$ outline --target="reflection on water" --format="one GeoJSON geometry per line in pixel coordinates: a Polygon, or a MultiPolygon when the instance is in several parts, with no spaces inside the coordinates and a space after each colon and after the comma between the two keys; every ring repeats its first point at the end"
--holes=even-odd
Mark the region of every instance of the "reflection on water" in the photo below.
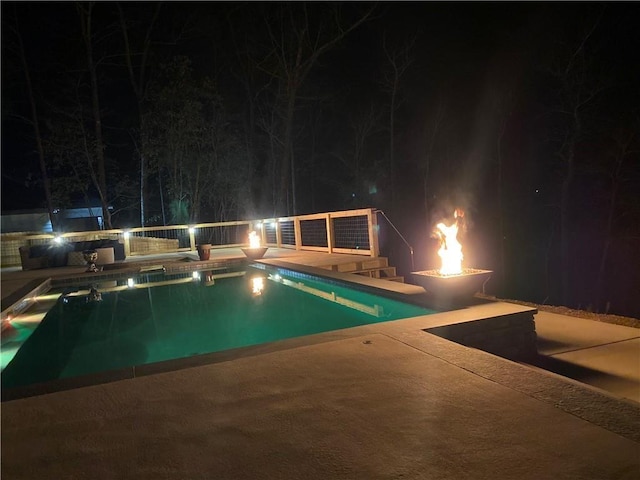
{"type": "Polygon", "coordinates": [[[251,278],[251,291],[253,296],[257,296],[262,295],[264,288],[264,278],[259,276],[258,276],[251,278]]]}
{"type": "MultiPolygon", "coordinates": [[[[376,303],[366,304],[359,301],[350,299],[345,296],[340,296],[334,291],[325,287],[323,289],[308,285],[301,281],[295,281],[285,278],[278,274],[270,274],[268,277],[270,280],[306,293],[341,305],[364,313],[376,317],[381,318],[385,316],[383,306],[376,303]]],[[[372,296],[373,299],[380,298],[372,296]]],[[[359,292],[353,292],[356,294],[359,292]]]]}

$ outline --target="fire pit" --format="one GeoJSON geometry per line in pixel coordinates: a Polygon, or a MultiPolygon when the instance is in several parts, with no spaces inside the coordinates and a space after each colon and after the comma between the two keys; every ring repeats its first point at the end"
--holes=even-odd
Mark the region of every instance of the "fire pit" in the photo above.
{"type": "Polygon", "coordinates": [[[241,248],[242,252],[244,253],[246,257],[252,260],[258,259],[262,258],[268,249],[268,247],[261,247],[253,248],[249,247],[251,248],[241,248]]]}
{"type": "Polygon", "coordinates": [[[256,234],[255,230],[249,233],[249,248],[241,248],[242,251],[248,259],[254,260],[262,258],[268,249],[268,247],[261,247],[260,237],[256,234]]]}
{"type": "Polygon", "coordinates": [[[424,288],[437,306],[446,307],[467,303],[470,299],[490,277],[492,271],[462,267],[462,248],[457,238],[458,231],[463,227],[464,212],[458,209],[454,212],[455,222],[448,226],[443,223],[437,225],[434,234],[440,241],[440,247],[438,253],[442,261],[442,265],[440,269],[411,272],[416,283],[424,288]]]}
{"type": "Polygon", "coordinates": [[[493,271],[468,268],[464,268],[462,273],[445,275],[440,273],[439,270],[429,270],[412,272],[413,278],[418,285],[422,286],[438,305],[443,306],[451,306],[454,304],[462,304],[467,303],[472,296],[481,289],[482,286],[490,277],[493,271]]]}

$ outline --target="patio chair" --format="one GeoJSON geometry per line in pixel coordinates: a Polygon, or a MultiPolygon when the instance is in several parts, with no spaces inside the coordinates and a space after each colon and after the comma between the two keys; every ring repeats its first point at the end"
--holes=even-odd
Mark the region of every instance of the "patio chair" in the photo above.
{"type": "Polygon", "coordinates": [[[30,270],[34,269],[47,268],[49,264],[49,260],[47,256],[36,257],[30,258],[30,247],[24,246],[20,246],[19,248],[22,270],[30,270]]]}

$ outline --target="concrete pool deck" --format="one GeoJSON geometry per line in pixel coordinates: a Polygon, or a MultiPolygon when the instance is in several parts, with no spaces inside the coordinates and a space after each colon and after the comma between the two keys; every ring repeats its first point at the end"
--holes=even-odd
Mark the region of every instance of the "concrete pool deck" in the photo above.
{"type": "MultiPolygon", "coordinates": [[[[437,319],[427,316],[359,327],[281,342],[254,349],[247,355],[183,369],[2,403],[2,478],[172,478],[181,479],[334,478],[357,479],[396,478],[506,479],[575,478],[638,478],[640,474],[640,405],[576,381],[463,346],[424,332],[437,319]]],[[[583,350],[602,347],[600,337],[609,345],[637,342],[637,332],[601,329],[589,337],[589,325],[578,324],[579,335],[567,329],[560,331],[553,323],[545,329],[557,342],[547,341],[548,355],[566,355],[583,350]]],[[[633,365],[620,374],[634,376],[633,365]]],[[[4,299],[6,273],[1,274],[4,299]]],[[[437,314],[459,316],[459,311],[437,314]]]]}

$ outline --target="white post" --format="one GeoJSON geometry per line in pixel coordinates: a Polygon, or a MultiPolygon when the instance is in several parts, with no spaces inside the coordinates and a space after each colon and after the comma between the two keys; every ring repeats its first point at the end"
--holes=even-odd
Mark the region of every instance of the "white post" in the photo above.
{"type": "Polygon", "coordinates": [[[261,226],[260,231],[260,235],[261,245],[263,245],[263,247],[266,243],[266,221],[264,220],[263,219],[260,223],[261,226]]]}
{"type": "Polygon", "coordinates": [[[131,254],[130,241],[130,232],[125,232],[123,233],[124,243],[124,252],[126,257],[130,256],[131,254]]]}
{"type": "Polygon", "coordinates": [[[196,248],[195,231],[195,227],[189,227],[188,232],[189,230],[190,250],[195,252],[196,248]]]}
{"type": "Polygon", "coordinates": [[[278,248],[281,248],[282,244],[281,224],[280,220],[276,220],[276,244],[278,248]]]}
{"type": "Polygon", "coordinates": [[[334,234],[333,223],[331,219],[330,213],[326,213],[326,225],[327,241],[328,253],[333,253],[334,243],[334,234]]]}
{"type": "Polygon", "coordinates": [[[300,250],[302,245],[300,220],[297,216],[294,219],[294,226],[295,244],[296,250],[300,250]]]}
{"type": "Polygon", "coordinates": [[[370,254],[373,257],[379,257],[378,231],[377,220],[377,215],[374,209],[369,209],[367,213],[369,242],[370,254]]]}

